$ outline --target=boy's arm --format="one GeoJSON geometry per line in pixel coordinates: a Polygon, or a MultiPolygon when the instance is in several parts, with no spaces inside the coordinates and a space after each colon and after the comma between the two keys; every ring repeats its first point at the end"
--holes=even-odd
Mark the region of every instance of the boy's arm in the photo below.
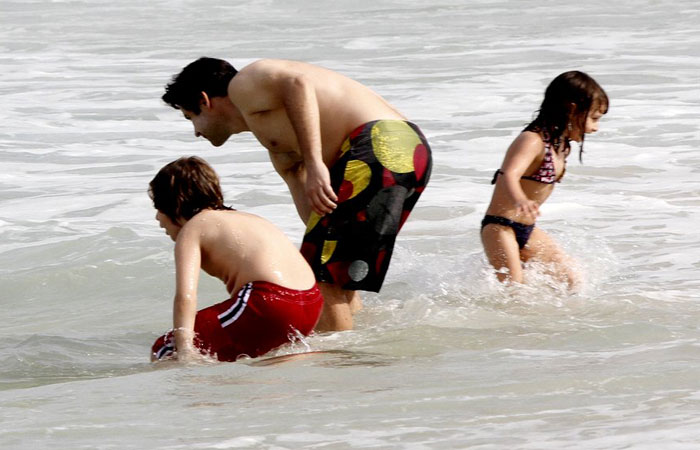
{"type": "Polygon", "coordinates": [[[176,290],[173,307],[173,331],[178,360],[187,360],[200,356],[193,343],[194,333],[194,326],[197,309],[197,291],[201,262],[201,253],[198,233],[190,227],[183,227],[180,231],[175,246],[176,284],[176,290]]]}

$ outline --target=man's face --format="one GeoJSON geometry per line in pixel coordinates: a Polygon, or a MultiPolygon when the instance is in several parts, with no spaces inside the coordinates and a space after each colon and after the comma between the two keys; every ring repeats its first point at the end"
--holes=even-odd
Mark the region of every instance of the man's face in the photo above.
{"type": "Polygon", "coordinates": [[[224,144],[231,135],[228,131],[228,128],[224,122],[224,118],[213,105],[216,103],[212,103],[208,106],[203,104],[199,114],[197,114],[181,107],[180,109],[185,119],[191,121],[193,125],[196,137],[203,137],[210,141],[213,146],[218,147],[224,144]]]}

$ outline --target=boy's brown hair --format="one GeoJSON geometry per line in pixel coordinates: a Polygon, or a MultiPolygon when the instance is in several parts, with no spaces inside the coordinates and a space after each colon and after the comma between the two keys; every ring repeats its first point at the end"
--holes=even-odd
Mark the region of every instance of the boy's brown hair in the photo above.
{"type": "Polygon", "coordinates": [[[176,224],[180,218],[188,220],[203,210],[207,209],[220,210],[232,210],[223,203],[223,196],[218,177],[212,167],[200,158],[193,156],[180,158],[168,164],[161,169],[149,184],[149,195],[153,202],[155,208],[170,218],[176,224]]]}

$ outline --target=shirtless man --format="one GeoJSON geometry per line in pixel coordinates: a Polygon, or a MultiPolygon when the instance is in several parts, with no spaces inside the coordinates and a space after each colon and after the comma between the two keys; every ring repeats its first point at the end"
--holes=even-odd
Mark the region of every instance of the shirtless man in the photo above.
{"type": "Polygon", "coordinates": [[[396,236],[428,182],[432,164],[430,147],[417,126],[407,121],[396,109],[367,87],[338,73],[306,63],[280,60],[259,60],[238,71],[225,61],[211,58],[201,58],[183,69],[166,88],[163,100],[180,111],[194,126],[195,136],[207,138],[214,146],[221,146],[233,134],[250,131],[268,151],[274,168],[287,183],[299,215],[307,226],[301,251],[313,269],[325,300],[324,308],[317,327],[319,331],[344,330],[353,328],[353,314],[361,305],[356,290],[379,292],[388,268],[396,236]]]}
{"type": "Polygon", "coordinates": [[[150,183],[149,193],[157,210],[156,219],[175,243],[176,289],[173,310],[173,329],[155,342],[152,348],[152,360],[175,358],[185,361],[202,358],[201,354],[208,354],[222,361],[234,361],[241,355],[256,357],[289,341],[289,336],[297,332],[307,336],[312,331],[320,315],[323,300],[311,270],[292,242],[277,227],[257,216],[233,210],[224,205],[218,178],[212,168],[198,157],[179,159],[165,166],[150,183]],[[197,290],[200,268],[223,281],[230,295],[230,299],[197,312],[197,290]]]}

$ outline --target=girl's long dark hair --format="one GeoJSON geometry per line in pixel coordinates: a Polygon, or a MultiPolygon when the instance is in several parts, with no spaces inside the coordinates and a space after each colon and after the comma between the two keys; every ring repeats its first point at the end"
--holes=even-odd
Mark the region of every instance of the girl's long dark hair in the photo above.
{"type": "Polygon", "coordinates": [[[539,133],[558,153],[562,148],[566,153],[570,152],[569,133],[570,129],[580,130],[581,136],[579,159],[582,160],[583,146],[587,116],[593,108],[599,110],[604,114],[608,112],[609,102],[607,94],[593,78],[581,71],[569,71],[559,75],[550,83],[545,92],[545,96],[536,118],[523,130],[539,133]]]}

